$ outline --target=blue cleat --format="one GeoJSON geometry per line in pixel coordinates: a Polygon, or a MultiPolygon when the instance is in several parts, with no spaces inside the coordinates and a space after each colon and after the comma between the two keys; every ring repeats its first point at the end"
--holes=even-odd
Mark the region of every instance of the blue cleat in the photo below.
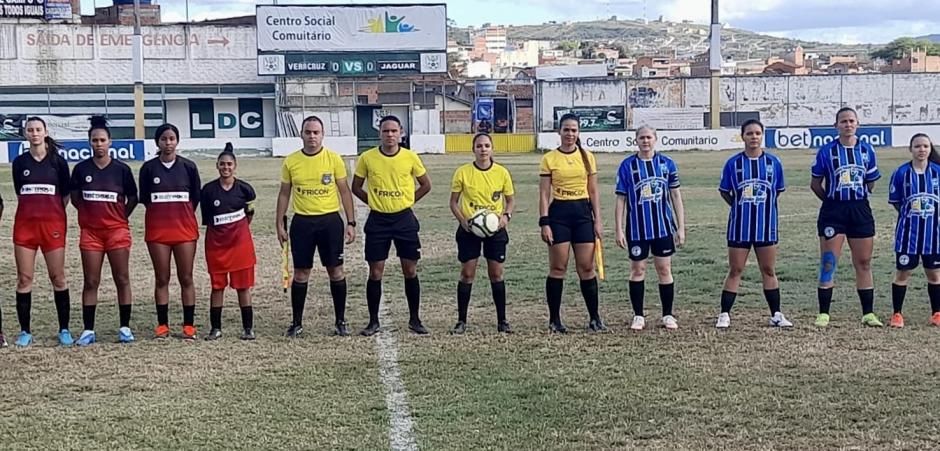
{"type": "Polygon", "coordinates": [[[63,329],[59,332],[58,337],[60,345],[64,347],[68,347],[72,346],[74,342],[69,330],[67,329],[63,329]]]}
{"type": "Polygon", "coordinates": [[[84,330],[81,334],[76,343],[78,346],[83,347],[96,343],[96,333],[92,330],[84,330]]]}
{"type": "Polygon", "coordinates": [[[33,342],[33,337],[31,333],[25,331],[21,331],[18,335],[15,341],[15,346],[20,347],[26,347],[30,346],[33,342]]]}
{"type": "Polygon", "coordinates": [[[135,341],[135,338],[130,328],[128,327],[120,327],[119,330],[118,339],[120,343],[131,343],[135,341]]]}

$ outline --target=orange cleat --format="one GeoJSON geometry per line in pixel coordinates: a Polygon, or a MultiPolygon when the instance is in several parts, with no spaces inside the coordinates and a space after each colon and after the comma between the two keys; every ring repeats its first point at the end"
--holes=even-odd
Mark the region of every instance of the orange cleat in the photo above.
{"type": "Polygon", "coordinates": [[[196,340],[196,327],[188,325],[184,325],[182,331],[182,338],[188,340],[196,340]]]}
{"type": "Polygon", "coordinates": [[[936,312],[932,315],[931,322],[934,326],[940,327],[940,312],[936,312]]]}
{"type": "Polygon", "coordinates": [[[168,338],[170,334],[170,330],[168,325],[159,325],[155,328],[154,335],[154,339],[164,339],[168,338]]]}
{"type": "Polygon", "coordinates": [[[894,313],[891,318],[889,322],[889,326],[893,328],[904,328],[904,319],[901,313],[894,313]]]}

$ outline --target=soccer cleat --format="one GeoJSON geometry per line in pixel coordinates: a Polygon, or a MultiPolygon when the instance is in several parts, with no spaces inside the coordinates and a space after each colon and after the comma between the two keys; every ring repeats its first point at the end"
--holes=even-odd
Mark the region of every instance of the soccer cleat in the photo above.
{"type": "Polygon", "coordinates": [[[206,341],[214,341],[219,339],[222,338],[222,332],[221,330],[213,327],[205,338],[206,341]]]}
{"type": "Polygon", "coordinates": [[[71,335],[69,329],[61,329],[58,335],[58,339],[61,346],[68,347],[72,346],[74,343],[73,337],[71,335]]]}
{"type": "Polygon", "coordinates": [[[33,342],[33,337],[31,333],[25,331],[21,331],[18,335],[14,343],[18,347],[26,347],[30,346],[33,342]]]}
{"type": "Polygon", "coordinates": [[[1,331],[0,334],[0,348],[4,348],[8,346],[8,344],[5,336],[1,331]]]}
{"type": "Polygon", "coordinates": [[[498,323],[497,329],[499,333],[512,334],[513,332],[511,328],[509,323],[506,321],[502,321],[498,323]]]}
{"type": "Polygon", "coordinates": [[[197,332],[195,327],[191,325],[183,325],[182,331],[181,338],[185,340],[195,340],[197,337],[197,332]]]}
{"type": "Polygon", "coordinates": [[[376,334],[380,329],[380,325],[378,321],[374,322],[370,322],[365,328],[360,331],[360,335],[364,336],[369,337],[376,334]]]}
{"type": "Polygon", "coordinates": [[[246,329],[245,328],[243,333],[240,337],[241,340],[250,341],[257,339],[251,327],[246,329]]]}
{"type": "Polygon", "coordinates": [[[668,330],[674,330],[678,329],[678,322],[672,315],[668,315],[662,318],[663,326],[668,330]]]}
{"type": "Polygon", "coordinates": [[[95,331],[91,330],[84,330],[80,335],[76,342],[77,346],[84,347],[96,343],[96,335],[95,331]]]}
{"type": "Polygon", "coordinates": [[[284,335],[289,338],[297,338],[303,333],[303,329],[302,325],[294,324],[292,323],[287,330],[284,335]]]}
{"type": "Polygon", "coordinates": [[[338,336],[342,336],[344,337],[349,335],[348,324],[344,321],[340,321],[335,323],[334,335],[338,336]]]}
{"type": "Polygon", "coordinates": [[[940,312],[934,312],[932,315],[931,320],[931,324],[935,326],[940,327],[940,312]]]}
{"type": "Polygon", "coordinates": [[[715,327],[719,329],[725,329],[730,327],[731,323],[730,314],[726,312],[723,312],[718,315],[716,325],[715,327]]]}
{"type": "Polygon", "coordinates": [[[889,321],[889,326],[893,328],[904,328],[904,319],[901,313],[894,313],[889,321]]]}
{"type": "Polygon", "coordinates": [[[462,321],[458,321],[450,333],[453,335],[458,335],[463,334],[466,330],[466,323],[462,321]]]}
{"type": "Polygon", "coordinates": [[[413,322],[409,322],[409,330],[418,335],[427,335],[430,333],[426,327],[419,321],[415,321],[413,322]]]}
{"type": "Polygon", "coordinates": [[[118,333],[118,341],[121,343],[134,343],[135,339],[131,329],[128,327],[120,327],[118,333]]]}
{"type": "Polygon", "coordinates": [[[591,319],[587,327],[590,331],[595,332],[607,332],[608,330],[607,326],[603,322],[600,318],[591,319]]]}
{"type": "Polygon", "coordinates": [[[865,326],[874,327],[884,327],[884,325],[877,316],[873,313],[867,313],[862,318],[862,322],[865,326]]]}
{"type": "Polygon", "coordinates": [[[566,334],[568,331],[565,325],[559,321],[557,322],[549,322],[549,329],[550,333],[566,334]]]}
{"type": "Polygon", "coordinates": [[[156,327],[154,331],[154,339],[167,339],[170,335],[170,329],[168,325],[162,324],[156,327]]]}
{"type": "Polygon", "coordinates": [[[782,313],[778,311],[771,317],[768,324],[772,327],[788,328],[793,327],[793,323],[788,320],[782,313]]]}
{"type": "Polygon", "coordinates": [[[818,327],[828,327],[830,322],[830,315],[827,313],[819,313],[814,321],[814,325],[818,327]]]}
{"type": "Polygon", "coordinates": [[[631,324],[630,329],[634,331],[642,331],[645,327],[645,319],[643,316],[635,315],[631,324]]]}

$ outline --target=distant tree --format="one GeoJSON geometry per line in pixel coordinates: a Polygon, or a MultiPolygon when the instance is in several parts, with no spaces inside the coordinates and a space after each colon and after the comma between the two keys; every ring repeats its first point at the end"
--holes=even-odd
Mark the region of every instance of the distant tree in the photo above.
{"type": "Polygon", "coordinates": [[[562,50],[566,52],[571,52],[580,48],[580,43],[577,41],[568,40],[564,40],[558,43],[558,49],[562,50]]]}
{"type": "Polygon", "coordinates": [[[457,28],[459,27],[457,22],[453,19],[449,18],[446,21],[447,27],[450,28],[457,28]]]}
{"type": "Polygon", "coordinates": [[[935,43],[928,40],[919,40],[909,37],[902,37],[890,42],[884,47],[871,53],[872,58],[880,58],[889,61],[900,58],[911,53],[912,50],[919,49],[926,49],[929,55],[940,55],[940,43],[935,43]]]}

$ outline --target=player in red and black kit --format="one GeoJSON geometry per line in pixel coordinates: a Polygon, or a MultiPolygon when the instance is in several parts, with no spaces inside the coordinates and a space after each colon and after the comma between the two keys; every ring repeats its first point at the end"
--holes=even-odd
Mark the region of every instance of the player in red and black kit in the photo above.
{"type": "Polygon", "coordinates": [[[111,145],[111,133],[103,116],[92,116],[89,136],[93,157],[77,164],[73,169],[70,184],[72,202],[78,211],[78,220],[81,231],[79,247],[81,252],[84,280],[82,295],[82,306],[84,329],[75,344],[86,347],[96,342],[95,319],[101,273],[105,255],[107,256],[116,288],[119,307],[119,321],[118,340],[122,343],[132,343],[135,339],[129,326],[132,306],[131,284],[129,278],[129,258],[132,241],[128,221],[130,215],[138,204],[138,190],[130,167],[123,162],[112,158],[109,152],[111,145]]]}
{"type": "Polygon", "coordinates": [[[250,226],[254,212],[252,204],[256,197],[254,189],[247,183],[234,177],[237,165],[231,143],[227,143],[226,147],[216,160],[219,178],[206,184],[201,191],[201,209],[203,223],[206,227],[205,244],[206,261],[211,280],[210,315],[211,329],[206,339],[211,341],[221,338],[222,307],[225,287],[230,286],[236,290],[241,313],[243,331],[241,340],[254,340],[253,325],[253,315],[250,290],[254,283],[256,257],[250,226]]]}
{"type": "Polygon", "coordinates": [[[37,249],[42,251],[54,290],[54,297],[59,326],[59,343],[64,346],[72,346],[73,340],[69,331],[70,307],[69,293],[64,267],[66,236],[66,206],[69,199],[69,169],[67,163],[58,153],[58,145],[47,133],[46,124],[40,117],[27,118],[25,133],[30,145],[29,151],[16,157],[12,164],[13,180],[18,199],[13,231],[14,251],[17,270],[16,308],[21,330],[14,344],[21,347],[29,346],[33,341],[30,324],[31,318],[31,293],[37,249]]]}
{"type": "Polygon", "coordinates": [[[196,244],[199,234],[195,211],[199,204],[201,183],[197,167],[194,162],[177,154],[176,150],[179,140],[179,131],[173,124],[164,124],[157,128],[154,138],[158,147],[158,156],[144,163],[139,172],[140,200],[146,207],[145,222],[145,237],[155,272],[155,288],[154,293],[158,322],[155,332],[155,338],[166,338],[170,334],[168,314],[170,267],[171,257],[175,260],[183,307],[183,321],[182,338],[192,340],[196,338],[196,330],[194,326],[195,306],[195,290],[193,282],[193,267],[196,249],[196,244]]]}

